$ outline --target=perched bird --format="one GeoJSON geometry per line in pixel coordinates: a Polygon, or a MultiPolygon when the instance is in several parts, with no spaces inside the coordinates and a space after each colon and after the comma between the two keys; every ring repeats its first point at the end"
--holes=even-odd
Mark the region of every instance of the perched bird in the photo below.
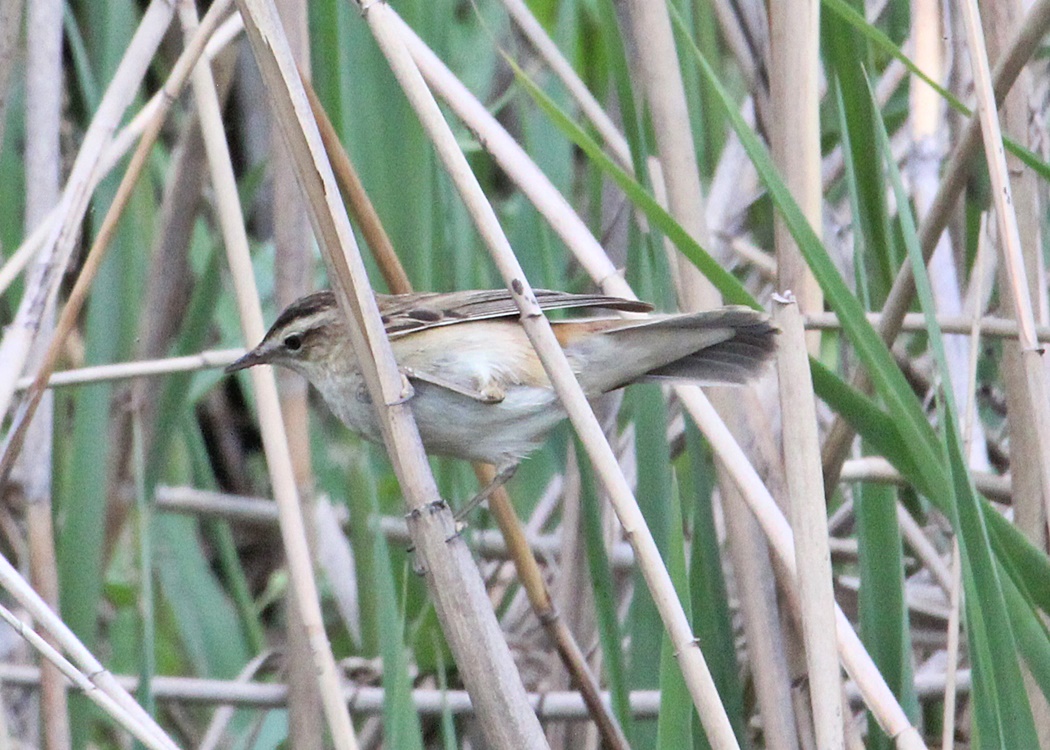
{"type": "MultiPolygon", "coordinates": [[[[547,435],[566,415],[518,319],[519,310],[506,289],[376,296],[397,363],[415,389],[410,403],[425,449],[431,453],[494,464],[498,478],[470,503],[471,507],[508,479],[524,457],[542,445],[547,435]]],[[[742,383],[759,371],[774,351],[776,330],[766,315],[746,307],[732,306],[698,313],[623,317],[592,317],[552,322],[553,330],[585,394],[591,398],[635,382],[679,380],[707,383],[742,383]]],[[[343,316],[331,291],[322,291],[300,298],[283,311],[258,345],[225,369],[230,373],[260,364],[282,365],[300,373],[317,388],[330,408],[350,429],[374,442],[382,438],[343,316]]],[[[535,290],[541,309],[598,308],[634,312],[650,312],[648,303],[608,296],[535,290]]]]}

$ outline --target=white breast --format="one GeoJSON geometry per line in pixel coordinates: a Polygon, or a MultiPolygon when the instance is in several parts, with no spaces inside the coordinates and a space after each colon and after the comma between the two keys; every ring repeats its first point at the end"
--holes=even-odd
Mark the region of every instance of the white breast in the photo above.
{"type": "MultiPolygon", "coordinates": [[[[501,468],[517,462],[543,444],[548,432],[566,416],[553,391],[543,387],[513,386],[507,390],[505,398],[500,403],[484,403],[441,387],[417,380],[412,382],[416,392],[409,402],[425,447],[429,453],[494,464],[501,468]]],[[[378,442],[382,439],[373,408],[361,377],[348,381],[344,378],[339,383],[315,378],[315,383],[329,407],[347,426],[367,439],[378,442]]]]}

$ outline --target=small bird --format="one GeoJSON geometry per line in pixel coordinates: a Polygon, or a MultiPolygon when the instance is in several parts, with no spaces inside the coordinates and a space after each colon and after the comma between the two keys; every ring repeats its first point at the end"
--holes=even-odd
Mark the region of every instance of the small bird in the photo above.
{"type": "MultiPolygon", "coordinates": [[[[494,464],[497,478],[467,505],[471,508],[511,477],[523,458],[542,445],[550,430],[567,416],[518,319],[519,311],[507,289],[444,293],[376,294],[378,305],[399,369],[415,389],[410,402],[424,447],[429,453],[494,464]]],[[[597,317],[552,321],[552,328],[583,390],[589,398],[638,382],[671,380],[740,384],[759,372],[775,350],[776,329],[765,314],[745,307],[730,306],[708,311],[685,314],[651,314],[644,317],[597,317]]],[[[282,365],[301,374],[318,389],[331,410],[353,431],[372,441],[381,441],[380,430],[351,341],[347,325],[331,291],[320,291],[301,298],[286,308],[256,347],[226,368],[227,374],[261,364],[282,365]]],[[[638,313],[653,310],[648,303],[609,296],[534,290],[541,309],[599,308],[638,313]]]]}

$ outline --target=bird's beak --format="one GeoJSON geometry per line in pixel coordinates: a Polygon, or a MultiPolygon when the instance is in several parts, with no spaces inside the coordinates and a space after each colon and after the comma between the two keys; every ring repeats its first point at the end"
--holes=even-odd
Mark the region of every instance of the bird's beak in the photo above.
{"type": "Polygon", "coordinates": [[[268,358],[257,348],[249,351],[244,355],[229,365],[224,370],[225,374],[229,374],[252,367],[253,366],[268,363],[268,358]]]}

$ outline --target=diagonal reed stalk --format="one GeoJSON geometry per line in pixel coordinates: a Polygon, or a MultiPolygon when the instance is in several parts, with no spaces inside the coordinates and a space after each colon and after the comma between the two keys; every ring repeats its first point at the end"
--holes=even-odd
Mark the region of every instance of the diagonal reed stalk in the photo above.
{"type": "Polygon", "coordinates": [[[737,742],[688,621],[649,529],[599,424],[583,394],[545,316],[541,311],[492,209],[477,182],[400,35],[392,10],[383,2],[364,8],[367,23],[463,199],[521,314],[521,322],[591,460],[636,553],[637,561],[663,620],[694,703],[714,748],[737,748],[737,742]]]}
{"type": "MultiPolygon", "coordinates": [[[[509,135],[461,84],[457,84],[437,58],[400,22],[406,42],[425,76],[454,111],[475,131],[500,165],[530,199],[562,238],[581,264],[606,293],[633,298],[633,292],[580,219],[509,135]]],[[[794,565],[791,531],[779,508],[701,391],[693,386],[677,386],[675,390],[683,404],[730,468],[733,477],[770,541],[772,550],[794,576],[794,565]]],[[[839,633],[840,657],[859,687],[868,705],[891,736],[900,736],[901,747],[922,747],[921,740],[871,661],[852,628],[839,609],[836,622],[839,633]]]]}
{"type": "MultiPolygon", "coordinates": [[[[251,376],[258,402],[260,427],[275,497],[280,514],[282,537],[298,610],[313,661],[326,720],[336,747],[346,750],[356,750],[357,742],[346,706],[340,699],[340,676],[326,636],[290,452],[282,418],[273,371],[269,368],[253,368],[251,376]]],[[[216,194],[219,221],[234,282],[243,333],[248,340],[260,340],[265,331],[261,307],[252,271],[248,240],[214,80],[209,65],[205,62],[194,67],[192,83],[212,181],[216,194]]],[[[181,0],[179,12],[185,33],[191,38],[198,33],[196,11],[192,0],[181,0]]]]}
{"type": "Polygon", "coordinates": [[[419,566],[425,576],[446,637],[476,707],[487,741],[498,748],[541,747],[545,744],[538,720],[528,705],[525,692],[475,566],[464,543],[455,531],[450,510],[440,499],[407,401],[412,392],[397,370],[376,305],[320,136],[294,63],[271,3],[260,0],[242,0],[239,5],[244,16],[249,39],[306,197],[313,224],[340,307],[348,317],[352,342],[362,364],[366,381],[409,511],[408,517],[419,566]]]}
{"type": "Polygon", "coordinates": [[[12,325],[8,326],[0,343],[0,415],[6,415],[10,406],[16,380],[23,372],[31,343],[35,337],[40,317],[56,297],[61,276],[72,254],[89,201],[93,184],[91,178],[102,152],[145,75],[147,68],[169,25],[174,12],[174,6],[167,0],[153,0],[147,9],[133,39],[125,53],[85,135],[59,204],[58,215],[61,219],[50,224],[33,274],[12,325]]]}
{"type": "MultiPolygon", "coordinates": [[[[937,192],[920,227],[920,239],[924,259],[929,262],[954,207],[965,186],[971,163],[979,145],[981,130],[978,116],[972,116],[959,137],[941,176],[937,192]]],[[[1028,11],[1012,42],[995,65],[992,74],[995,104],[1000,106],[1027,62],[1035,55],[1044,36],[1050,28],[1050,0],[1038,0],[1028,11]]],[[[901,323],[915,296],[915,284],[910,265],[905,262],[901,266],[883,306],[878,331],[885,342],[893,343],[901,329],[901,323]]],[[[823,450],[825,483],[827,487],[834,487],[855,433],[841,416],[837,416],[825,439],[823,450]]],[[[860,390],[868,390],[870,382],[865,372],[860,371],[850,385],[860,390]]]]}
{"type": "MultiPolygon", "coordinates": [[[[582,650],[554,604],[535,555],[526,540],[525,533],[505,487],[499,487],[488,500],[488,507],[499,527],[523,588],[538,619],[550,638],[574,683],[580,690],[606,748],[613,750],[629,747],[622,730],[609,708],[601,699],[599,682],[586,662],[582,650]]],[[[341,192],[354,220],[358,225],[391,292],[395,294],[405,294],[414,290],[375,209],[312,86],[304,78],[304,87],[341,192]]],[[[493,466],[475,463],[475,472],[482,488],[494,480],[493,466]]]]}

